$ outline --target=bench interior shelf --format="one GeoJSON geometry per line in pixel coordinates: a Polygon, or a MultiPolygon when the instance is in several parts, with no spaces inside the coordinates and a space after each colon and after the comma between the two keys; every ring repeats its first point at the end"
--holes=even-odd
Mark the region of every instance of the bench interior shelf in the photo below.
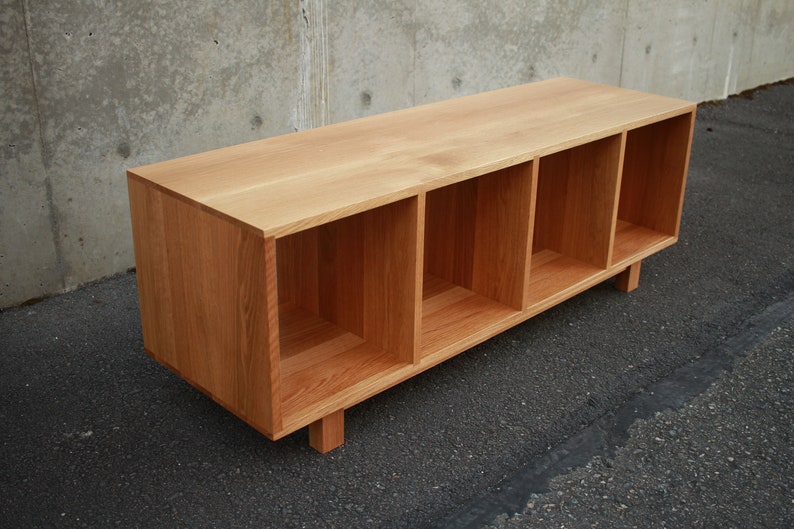
{"type": "Polygon", "coordinates": [[[464,97],[202,153],[128,170],[127,174],[145,351],[274,441],[308,425],[311,446],[325,453],[344,442],[344,410],[449,358],[613,276],[622,291],[637,288],[641,260],[677,241],[695,116],[694,103],[588,82],[561,78],[464,97]]]}

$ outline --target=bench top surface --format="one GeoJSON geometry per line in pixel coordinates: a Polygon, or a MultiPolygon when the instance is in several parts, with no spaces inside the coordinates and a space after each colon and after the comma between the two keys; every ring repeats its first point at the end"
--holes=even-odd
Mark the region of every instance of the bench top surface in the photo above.
{"type": "Polygon", "coordinates": [[[128,178],[143,182],[264,235],[279,237],[434,189],[663,119],[694,111],[695,103],[567,78],[559,78],[467,96],[228,147],[130,169],[128,178]]]}

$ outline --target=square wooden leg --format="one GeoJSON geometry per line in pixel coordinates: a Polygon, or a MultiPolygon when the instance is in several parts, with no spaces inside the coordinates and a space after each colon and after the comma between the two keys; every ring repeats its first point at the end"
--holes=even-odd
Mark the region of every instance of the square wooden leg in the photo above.
{"type": "Polygon", "coordinates": [[[640,274],[641,261],[637,261],[631,265],[625,270],[616,276],[615,288],[624,292],[630,292],[638,287],[640,274]]]}
{"type": "Polygon", "coordinates": [[[324,454],[340,446],[344,443],[344,410],[339,410],[314,422],[309,425],[309,442],[310,446],[319,452],[324,454]]]}

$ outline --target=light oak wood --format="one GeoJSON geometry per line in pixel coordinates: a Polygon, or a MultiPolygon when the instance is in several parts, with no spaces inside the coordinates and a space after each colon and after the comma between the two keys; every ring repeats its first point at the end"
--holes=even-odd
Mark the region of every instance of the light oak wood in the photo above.
{"type": "Polygon", "coordinates": [[[536,156],[557,152],[663,119],[694,112],[694,105],[685,101],[571,79],[561,78],[498,90],[211,151],[133,169],[131,174],[198,206],[267,235],[277,236],[302,230],[416,194],[420,190],[460,181],[532,160],[536,156]]]}
{"type": "Polygon", "coordinates": [[[154,358],[170,367],[265,434],[272,435],[278,428],[279,403],[271,398],[278,391],[278,329],[274,309],[276,300],[273,255],[273,239],[265,239],[167,195],[158,193],[135,180],[130,180],[129,185],[136,257],[137,274],[145,348],[154,358]]]}
{"type": "Polygon", "coordinates": [[[616,288],[624,292],[630,292],[638,288],[640,275],[641,261],[637,261],[628,267],[627,269],[616,276],[615,285],[616,288]]]}
{"type": "Polygon", "coordinates": [[[428,274],[425,279],[425,296],[423,308],[421,351],[423,357],[451,347],[461,352],[479,342],[472,340],[472,336],[477,331],[499,324],[516,314],[521,314],[519,311],[440,278],[428,274]]]}
{"type": "Polygon", "coordinates": [[[617,288],[627,291],[637,287],[641,260],[677,241],[696,106],[688,102],[569,79],[557,79],[447,101],[218,150],[128,170],[128,182],[145,348],[150,354],[273,440],[309,425],[311,446],[324,453],[344,442],[344,410],[447,359],[613,276],[617,288]]]}
{"type": "Polygon", "coordinates": [[[534,178],[532,161],[448,186],[438,188],[427,193],[424,250],[424,271],[518,310],[524,308],[525,286],[528,279],[528,252],[531,234],[530,221],[534,198],[533,188],[534,178]]]}
{"type": "Polygon", "coordinates": [[[628,130],[618,218],[637,225],[674,237],[678,236],[685,183],[691,147],[691,137],[694,120],[694,112],[655,123],[628,130]]]}
{"type": "Polygon", "coordinates": [[[310,445],[318,451],[324,454],[341,445],[344,441],[344,410],[339,410],[314,422],[309,425],[309,433],[310,445]]]}
{"type": "Polygon", "coordinates": [[[612,244],[615,205],[620,164],[621,136],[612,136],[541,158],[533,243],[535,252],[548,249],[593,265],[600,268],[606,268],[610,260],[612,244]]]}

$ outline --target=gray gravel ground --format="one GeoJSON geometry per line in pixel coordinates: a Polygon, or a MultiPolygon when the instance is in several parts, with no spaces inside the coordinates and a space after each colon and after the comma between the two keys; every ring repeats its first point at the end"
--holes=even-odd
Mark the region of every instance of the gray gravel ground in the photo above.
{"type": "Polygon", "coordinates": [[[660,412],[651,419],[639,421],[631,429],[630,439],[613,458],[596,457],[584,467],[552,479],[550,493],[532,495],[523,513],[513,516],[503,515],[489,528],[508,529],[541,528],[712,528],[790,528],[794,522],[794,341],[794,317],[773,331],[771,337],[740,360],[733,371],[726,373],[702,394],[679,410],[660,412]]]}
{"type": "MultiPolygon", "coordinates": [[[[686,527],[698,519],[711,528],[711,517],[753,514],[753,522],[719,523],[728,527],[780,527],[791,515],[791,400],[783,385],[792,377],[790,320],[773,335],[771,349],[758,348],[716,387],[733,387],[732,399],[693,400],[693,406],[636,425],[632,438],[619,432],[602,440],[570,444],[650,389],[729,343],[739,343],[756,317],[794,294],[794,81],[699,107],[679,243],[644,261],[639,289],[627,295],[604,283],[400,385],[346,411],[346,444],[324,456],[309,449],[306,428],[275,443],[267,440],[144,354],[134,274],[123,274],[41,302],[0,311],[0,527],[291,528],[461,528],[459,513],[478,512],[465,527],[483,528],[501,514],[513,515],[535,502],[527,516],[531,527],[614,525],[626,517],[627,525],[686,527]],[[519,469],[534,465],[546,468],[555,488],[541,500],[529,494],[545,492],[519,480],[507,488],[519,469]],[[570,457],[560,469],[547,465],[564,447],[570,457]],[[695,436],[719,432],[711,441],[695,436]]],[[[693,377],[678,396],[703,393],[715,377],[693,377]]],[[[635,418],[629,414],[618,425],[625,431],[635,418]]]]}

